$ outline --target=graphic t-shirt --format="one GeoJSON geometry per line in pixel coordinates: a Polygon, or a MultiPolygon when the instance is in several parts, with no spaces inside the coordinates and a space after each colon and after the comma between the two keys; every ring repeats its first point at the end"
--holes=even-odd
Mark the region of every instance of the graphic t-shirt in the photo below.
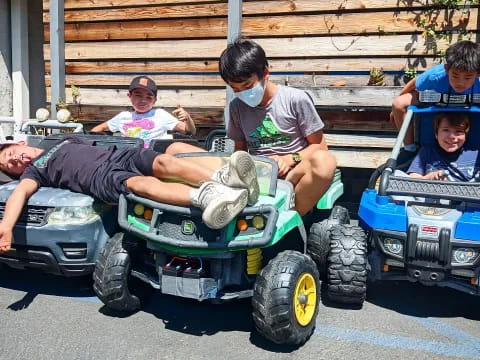
{"type": "Polygon", "coordinates": [[[167,133],[168,131],[173,130],[179,121],[172,115],[162,109],[153,109],[146,113],[140,114],[135,112],[123,111],[111,119],[107,123],[110,131],[115,132],[121,132],[123,136],[140,138],[144,140],[144,148],[148,147],[152,139],[171,139],[172,135],[167,133]]]}
{"type": "Polygon", "coordinates": [[[252,154],[265,156],[290,154],[301,150],[308,146],[306,137],[322,129],[324,125],[318,114],[310,97],[303,91],[295,88],[278,85],[276,93],[270,103],[264,107],[260,106],[252,108],[236,97],[230,104],[230,120],[227,126],[227,136],[235,141],[246,141],[248,149],[252,154]]]}
{"type": "Polygon", "coordinates": [[[92,190],[94,175],[97,169],[109,159],[115,151],[114,146],[108,148],[92,146],[92,142],[74,137],[69,137],[61,140],[38,156],[32,162],[25,170],[20,179],[28,178],[36,181],[39,186],[55,187],[69,189],[73,191],[91,195],[95,195],[94,189],[92,190]]]}
{"type": "Polygon", "coordinates": [[[448,180],[453,181],[471,181],[479,171],[479,167],[478,150],[472,150],[462,149],[454,153],[447,153],[437,145],[427,145],[422,147],[410,166],[407,173],[417,173],[421,175],[425,175],[438,170],[448,170],[448,180]]]}
{"type": "MultiPolygon", "coordinates": [[[[446,94],[450,93],[457,94],[451,87],[449,83],[449,78],[447,73],[446,73],[444,65],[440,64],[432,67],[418,76],[415,81],[416,89],[420,91],[429,90],[434,90],[440,93],[446,94]]],[[[472,93],[472,89],[475,92],[480,92],[480,79],[477,77],[472,88],[470,88],[458,94],[468,94],[472,93]]]]}

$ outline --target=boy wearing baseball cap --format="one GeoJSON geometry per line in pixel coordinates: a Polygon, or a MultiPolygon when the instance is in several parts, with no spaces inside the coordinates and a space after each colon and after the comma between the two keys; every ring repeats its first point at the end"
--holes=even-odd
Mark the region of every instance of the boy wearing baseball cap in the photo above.
{"type": "Polygon", "coordinates": [[[123,111],[111,119],[94,127],[91,131],[96,132],[108,131],[113,132],[120,132],[123,136],[140,138],[144,140],[144,146],[148,147],[152,139],[167,139],[173,137],[168,132],[173,131],[195,135],[196,131],[195,125],[188,112],[180,106],[170,114],[161,108],[152,109],[157,100],[157,87],[154,81],[149,77],[141,75],[132,79],[127,95],[130,99],[134,111],[123,111]]]}

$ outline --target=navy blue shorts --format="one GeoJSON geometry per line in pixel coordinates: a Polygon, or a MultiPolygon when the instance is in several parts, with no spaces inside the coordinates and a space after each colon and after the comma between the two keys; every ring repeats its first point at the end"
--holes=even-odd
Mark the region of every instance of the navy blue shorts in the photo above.
{"type": "Polygon", "coordinates": [[[125,183],[127,179],[137,176],[150,176],[154,173],[152,168],[155,157],[161,154],[149,149],[121,149],[114,152],[107,162],[96,170],[92,184],[92,193],[99,199],[110,204],[117,204],[120,195],[130,193],[125,183]]]}

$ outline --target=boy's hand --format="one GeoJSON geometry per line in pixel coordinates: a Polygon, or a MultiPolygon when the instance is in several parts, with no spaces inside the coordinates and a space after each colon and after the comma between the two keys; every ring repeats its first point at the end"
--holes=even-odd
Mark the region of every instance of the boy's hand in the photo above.
{"type": "Polygon", "coordinates": [[[6,252],[7,251],[11,249],[12,237],[12,229],[4,227],[0,225],[0,253],[6,252]]]}
{"type": "Polygon", "coordinates": [[[175,109],[172,113],[179,121],[186,122],[190,117],[189,113],[182,107],[179,105],[177,105],[177,109],[175,109]]]}
{"type": "Polygon", "coordinates": [[[426,177],[423,178],[430,180],[447,180],[447,177],[444,171],[445,170],[439,170],[430,173],[424,176],[426,177]]]}
{"type": "Polygon", "coordinates": [[[270,156],[270,158],[274,160],[277,163],[278,167],[278,176],[280,177],[284,177],[293,167],[293,160],[290,155],[281,156],[277,155],[270,156]]]}

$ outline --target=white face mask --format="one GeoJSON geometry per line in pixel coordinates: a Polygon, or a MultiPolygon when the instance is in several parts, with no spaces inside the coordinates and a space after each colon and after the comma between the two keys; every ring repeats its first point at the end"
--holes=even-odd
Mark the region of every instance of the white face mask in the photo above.
{"type": "Polygon", "coordinates": [[[253,87],[252,88],[235,93],[236,98],[237,97],[246,104],[251,107],[255,107],[259,105],[261,102],[263,98],[265,90],[266,83],[266,79],[265,81],[265,85],[263,87],[260,81],[253,87]]]}

